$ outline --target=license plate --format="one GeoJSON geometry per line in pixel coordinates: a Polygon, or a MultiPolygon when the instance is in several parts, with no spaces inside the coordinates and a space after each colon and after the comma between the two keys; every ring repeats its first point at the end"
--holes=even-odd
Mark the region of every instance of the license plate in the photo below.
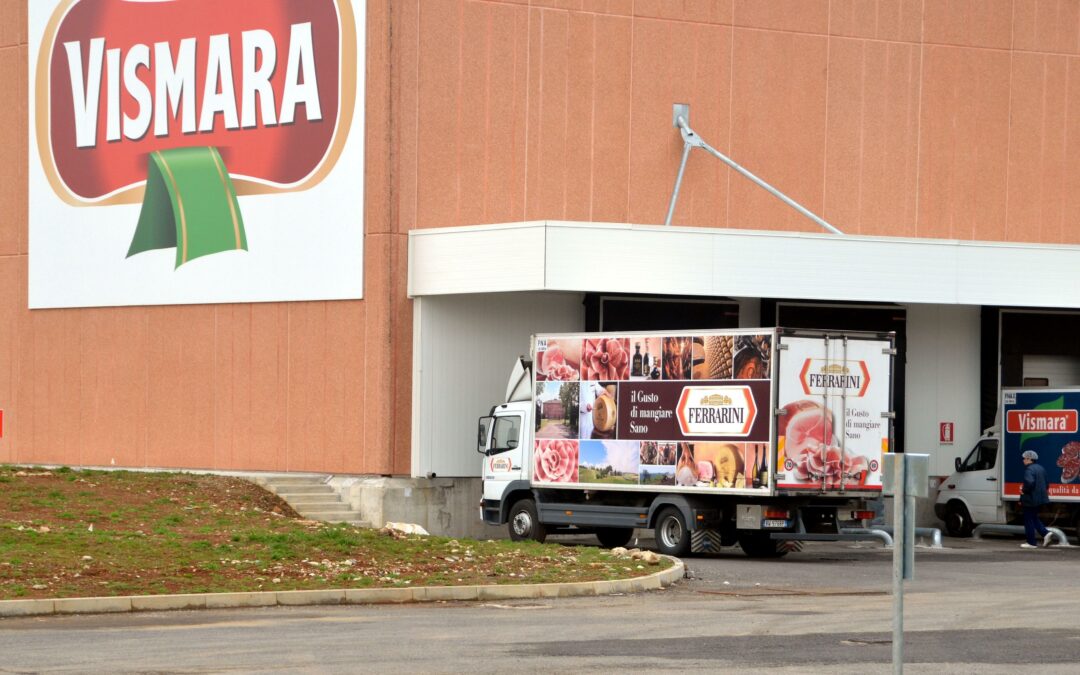
{"type": "Polygon", "coordinates": [[[780,519],[765,519],[763,522],[763,528],[784,528],[788,527],[789,521],[780,519]]]}

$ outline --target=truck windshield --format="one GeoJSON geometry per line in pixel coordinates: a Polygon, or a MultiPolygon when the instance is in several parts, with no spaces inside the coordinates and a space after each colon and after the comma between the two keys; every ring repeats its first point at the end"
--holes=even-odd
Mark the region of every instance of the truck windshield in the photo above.
{"type": "Polygon", "coordinates": [[[519,441],[522,417],[515,415],[513,416],[504,416],[496,418],[494,427],[492,452],[501,452],[516,448],[519,441]]]}
{"type": "Polygon", "coordinates": [[[998,440],[994,439],[988,439],[980,442],[971,452],[958,469],[963,472],[994,469],[998,448],[998,440]]]}

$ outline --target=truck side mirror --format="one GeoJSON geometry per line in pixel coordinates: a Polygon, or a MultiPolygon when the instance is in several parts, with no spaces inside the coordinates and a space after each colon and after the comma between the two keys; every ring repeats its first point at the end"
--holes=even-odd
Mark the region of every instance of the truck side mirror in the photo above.
{"type": "Polygon", "coordinates": [[[480,417],[478,421],[477,452],[481,454],[487,454],[487,442],[489,426],[493,418],[489,416],[480,417]]]}
{"type": "Polygon", "coordinates": [[[960,471],[962,462],[961,463],[961,458],[957,457],[956,457],[954,461],[954,466],[956,471],[960,471]]]}
{"type": "Polygon", "coordinates": [[[508,449],[513,449],[517,448],[519,443],[516,439],[511,439],[507,441],[507,445],[508,449]]]}

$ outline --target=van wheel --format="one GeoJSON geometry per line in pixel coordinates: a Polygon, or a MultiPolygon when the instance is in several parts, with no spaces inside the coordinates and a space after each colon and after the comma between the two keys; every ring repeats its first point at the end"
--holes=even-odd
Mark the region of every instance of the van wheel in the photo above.
{"type": "Polygon", "coordinates": [[[533,499],[521,499],[514,504],[509,513],[509,532],[511,540],[516,541],[533,540],[542,544],[546,539],[547,533],[545,528],[538,519],[536,506],[533,499]]]}
{"type": "Polygon", "coordinates": [[[772,539],[767,532],[750,533],[745,532],[738,534],[738,543],[748,557],[755,558],[779,558],[787,554],[788,550],[781,541],[772,539]]]}
{"type": "Polygon", "coordinates": [[[597,538],[601,546],[608,549],[620,547],[625,547],[631,540],[633,533],[633,528],[598,528],[595,532],[597,538]]]}
{"type": "Polygon", "coordinates": [[[657,549],[663,554],[677,557],[685,555],[690,549],[690,534],[685,520],[679,508],[669,506],[662,510],[657,518],[654,531],[657,549]]]}
{"type": "Polygon", "coordinates": [[[974,529],[974,525],[966,507],[962,503],[956,502],[950,502],[946,508],[945,521],[946,529],[949,535],[954,537],[963,538],[969,537],[974,529]]]}

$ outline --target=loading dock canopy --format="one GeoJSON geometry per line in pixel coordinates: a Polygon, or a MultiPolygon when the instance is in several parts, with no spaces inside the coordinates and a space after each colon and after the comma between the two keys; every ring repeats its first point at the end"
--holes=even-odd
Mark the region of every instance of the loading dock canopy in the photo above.
{"type": "Polygon", "coordinates": [[[409,296],[526,291],[605,292],[948,304],[1080,308],[1080,246],[880,237],[790,232],[674,227],[563,221],[535,221],[409,231],[409,296]]]}

